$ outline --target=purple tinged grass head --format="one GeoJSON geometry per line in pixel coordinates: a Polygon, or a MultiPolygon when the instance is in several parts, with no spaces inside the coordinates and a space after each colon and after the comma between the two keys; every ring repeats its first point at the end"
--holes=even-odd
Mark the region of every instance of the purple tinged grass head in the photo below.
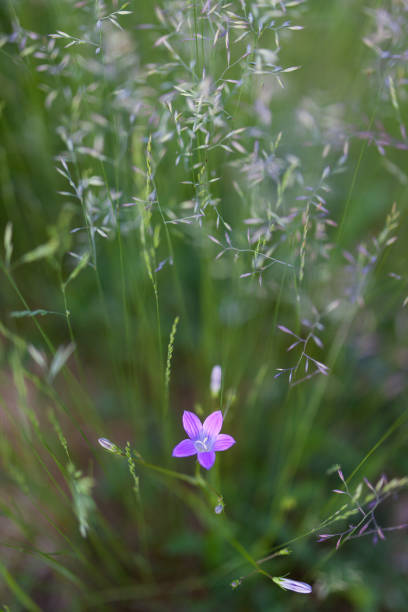
{"type": "Polygon", "coordinates": [[[300,581],[294,580],[289,579],[281,577],[273,577],[273,581],[284,590],[290,590],[299,593],[308,594],[312,592],[312,587],[308,584],[300,581]]]}
{"type": "Polygon", "coordinates": [[[184,457],[196,455],[201,466],[208,470],[214,465],[216,452],[229,449],[235,442],[234,438],[229,435],[219,433],[222,427],[223,421],[222,411],[216,411],[210,414],[202,424],[197,415],[189,411],[184,411],[183,416],[183,426],[189,438],[181,441],[173,450],[172,456],[177,457],[184,457]]]}

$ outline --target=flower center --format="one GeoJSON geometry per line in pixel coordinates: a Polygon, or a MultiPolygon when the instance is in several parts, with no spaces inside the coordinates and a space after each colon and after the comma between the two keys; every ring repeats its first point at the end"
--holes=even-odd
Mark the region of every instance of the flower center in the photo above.
{"type": "Polygon", "coordinates": [[[196,440],[194,443],[197,452],[209,452],[211,449],[211,444],[208,436],[207,436],[201,440],[196,440]]]}

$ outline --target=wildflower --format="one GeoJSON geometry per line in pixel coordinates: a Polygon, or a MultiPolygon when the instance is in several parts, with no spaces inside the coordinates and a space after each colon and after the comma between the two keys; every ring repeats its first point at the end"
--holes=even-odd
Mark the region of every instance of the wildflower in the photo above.
{"type": "Polygon", "coordinates": [[[312,592],[312,588],[309,584],[299,581],[288,579],[281,577],[273,577],[273,581],[284,590],[291,590],[296,592],[301,593],[307,594],[312,592]]]}
{"type": "Polygon", "coordinates": [[[173,457],[182,457],[191,456],[197,454],[198,460],[202,467],[208,470],[212,467],[215,461],[215,451],[225,451],[232,446],[236,441],[229,435],[219,433],[222,427],[223,421],[222,411],[216,411],[209,415],[202,424],[196,414],[188,411],[184,411],[183,416],[183,426],[189,438],[182,441],[173,449],[173,457]]]}

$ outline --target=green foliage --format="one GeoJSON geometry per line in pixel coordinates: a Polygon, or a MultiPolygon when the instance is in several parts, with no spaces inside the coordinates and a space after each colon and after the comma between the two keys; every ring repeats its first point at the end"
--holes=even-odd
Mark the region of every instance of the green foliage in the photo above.
{"type": "Polygon", "coordinates": [[[0,5],[0,225],[1,229],[0,384],[2,491],[0,510],[3,526],[0,601],[5,610],[242,610],[405,610],[408,591],[402,564],[404,516],[407,501],[406,402],[407,263],[404,237],[407,231],[407,97],[406,36],[408,17],[404,2],[289,0],[119,2],[112,0],[34,2],[14,0],[0,5]],[[194,410],[202,419],[219,408],[237,444],[218,456],[214,468],[204,475],[193,458],[172,458],[172,449],[182,437],[182,410],[194,410]],[[277,586],[312,583],[313,594],[286,592],[277,586]],[[221,378],[213,391],[210,377],[216,364],[221,378]]]}

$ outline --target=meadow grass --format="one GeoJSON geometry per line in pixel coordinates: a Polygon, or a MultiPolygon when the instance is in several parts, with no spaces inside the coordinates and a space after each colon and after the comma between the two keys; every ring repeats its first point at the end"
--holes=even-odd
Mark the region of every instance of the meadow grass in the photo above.
{"type": "MultiPolygon", "coordinates": [[[[405,0],[275,0],[119,2],[115,0],[9,0],[0,6],[0,73],[1,315],[0,322],[1,498],[2,546],[0,604],[3,610],[239,610],[406,610],[407,457],[406,453],[407,287],[405,234],[407,230],[407,55],[408,7],[405,0]],[[204,470],[194,457],[176,458],[171,453],[183,437],[183,412],[194,412],[201,420],[221,410],[224,434],[231,434],[237,443],[217,455],[214,467],[204,470]]],[[[193,442],[206,452],[207,437],[193,442]]]]}

